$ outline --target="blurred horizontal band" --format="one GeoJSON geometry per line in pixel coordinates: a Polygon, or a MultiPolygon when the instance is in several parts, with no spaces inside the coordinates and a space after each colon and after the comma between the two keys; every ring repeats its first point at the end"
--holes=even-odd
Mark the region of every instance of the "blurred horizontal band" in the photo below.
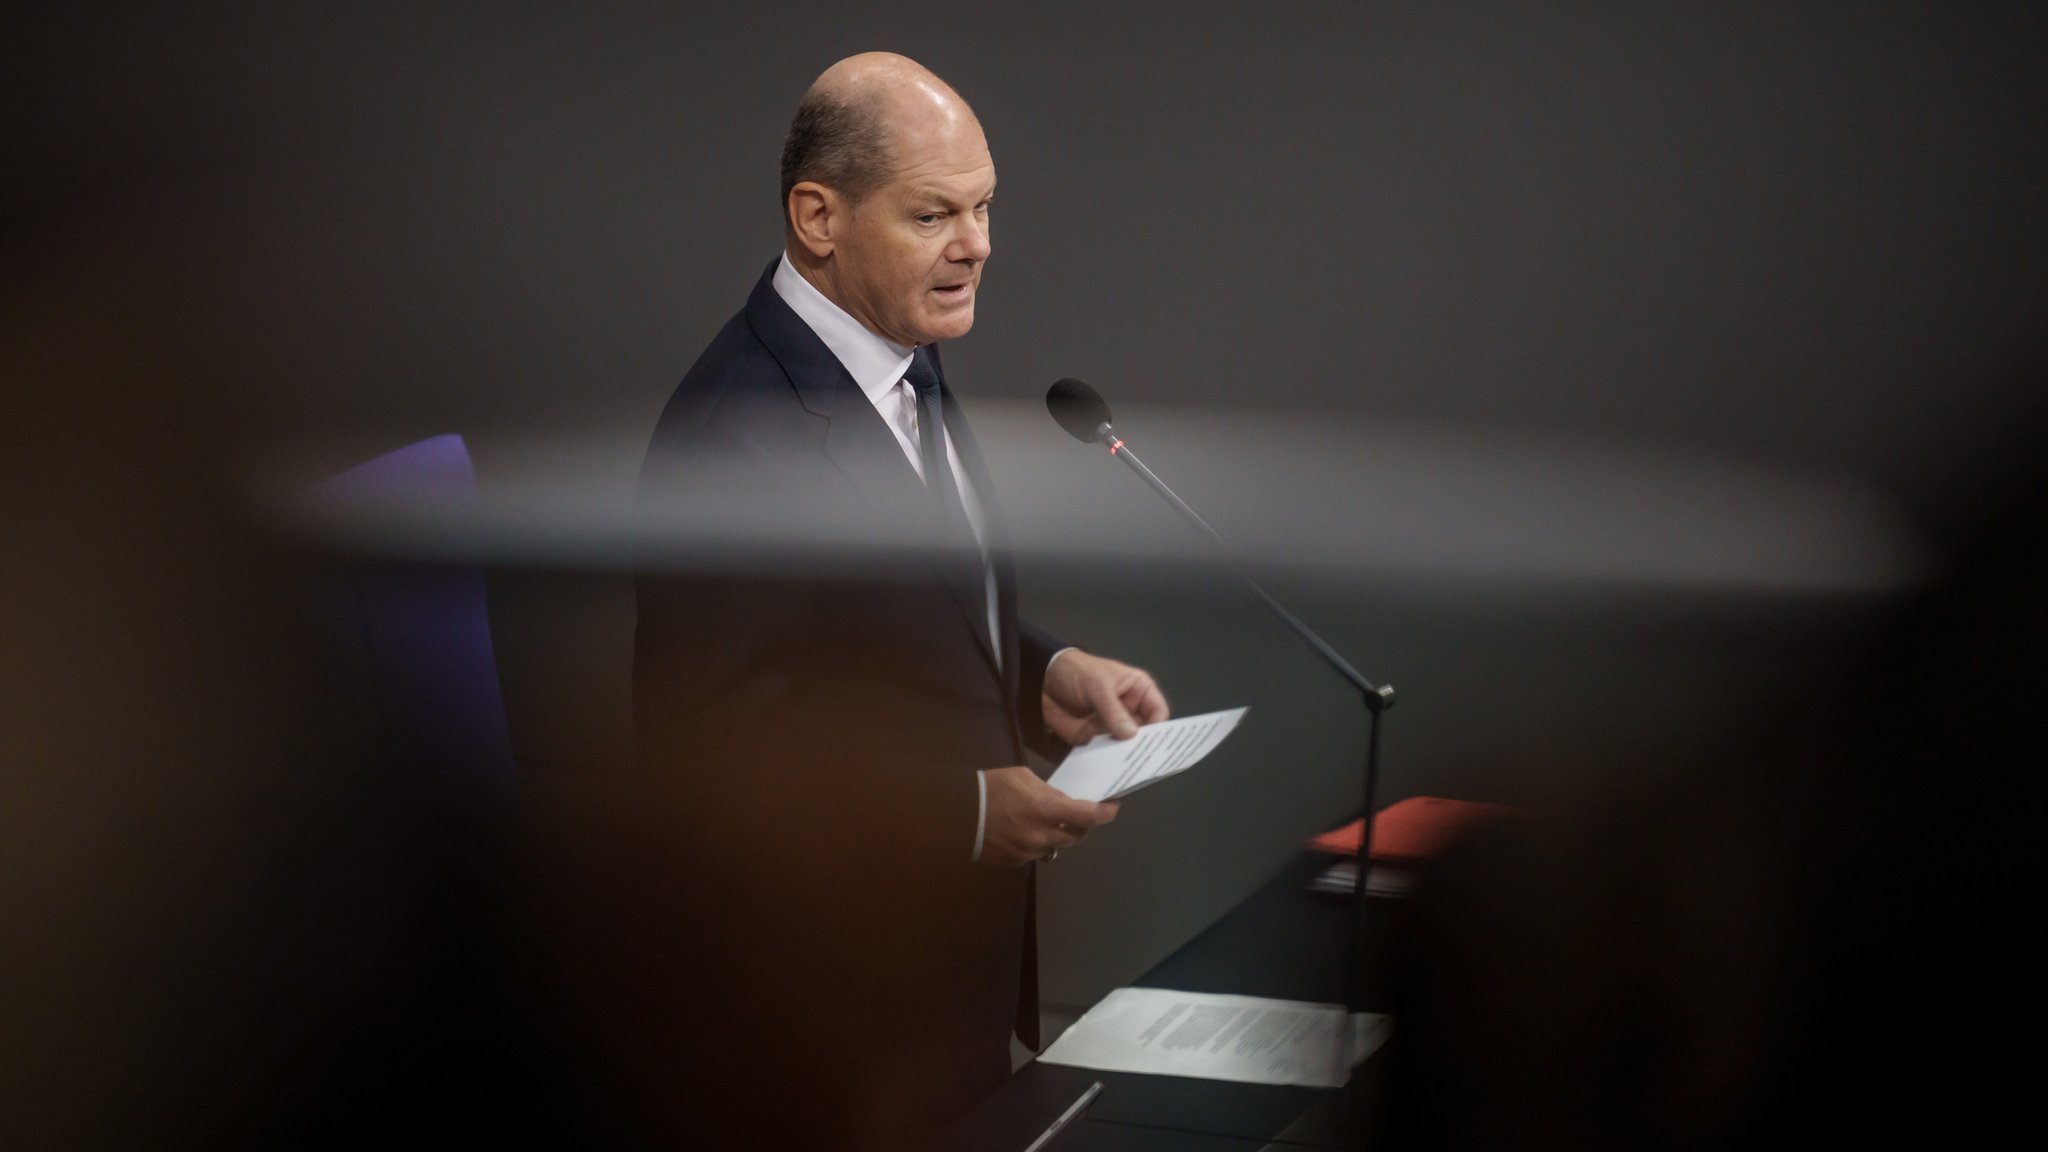
{"type": "MultiPolygon", "coordinates": [[[[1925,576],[1928,554],[1904,515],[1877,493],[1836,476],[1590,440],[1253,410],[1128,405],[1117,422],[1130,444],[1255,566],[1330,576],[1445,576],[1476,580],[1788,592],[1897,592],[1925,576]]],[[[635,500],[642,442],[496,440],[474,436],[482,488],[474,501],[398,495],[339,504],[307,496],[311,480],[275,466],[258,470],[251,490],[266,514],[331,548],[385,556],[621,570],[637,566],[720,570],[909,561],[946,544],[927,521],[850,514],[859,497],[847,491],[800,502],[777,498],[743,476],[703,472],[690,492],[654,500],[635,500]]],[[[1103,450],[1068,439],[1033,402],[981,400],[968,404],[1018,554],[1082,562],[1173,565],[1208,560],[1209,547],[1103,450]]]]}

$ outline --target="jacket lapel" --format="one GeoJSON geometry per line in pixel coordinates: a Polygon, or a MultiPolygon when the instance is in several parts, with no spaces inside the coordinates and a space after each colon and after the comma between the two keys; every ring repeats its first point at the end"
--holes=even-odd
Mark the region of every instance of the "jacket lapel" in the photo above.
{"type": "MultiPolygon", "coordinates": [[[[776,293],[771,282],[776,265],[771,263],[749,298],[746,311],[750,326],[783,368],[805,409],[827,421],[822,451],[883,518],[883,529],[931,542],[927,561],[965,619],[992,671],[1004,672],[1015,660],[998,662],[988,634],[987,603],[979,547],[966,531],[942,532],[941,508],[906,457],[895,435],[831,350],[776,293]]],[[[948,430],[985,510],[991,508],[989,486],[957,405],[947,393],[948,430]]],[[[1006,650],[1015,643],[1008,635],[1014,612],[1002,605],[1002,570],[998,566],[998,618],[1005,633],[1006,650]]],[[[993,512],[989,527],[994,541],[993,512]]]]}

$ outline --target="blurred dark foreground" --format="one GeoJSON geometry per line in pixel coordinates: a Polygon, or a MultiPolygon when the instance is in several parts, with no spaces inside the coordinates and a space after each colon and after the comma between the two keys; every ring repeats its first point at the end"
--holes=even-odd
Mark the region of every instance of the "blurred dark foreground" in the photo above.
{"type": "Polygon", "coordinates": [[[1760,700],[1753,715],[1732,715],[1712,746],[1662,748],[1659,763],[1624,766],[1542,818],[1473,834],[1437,863],[1416,890],[1396,972],[1398,1032],[1381,1135],[1385,1147],[1423,1149],[1727,1148],[1773,1142],[1882,1137],[1946,1146],[1995,1142],[2029,1118],[2043,1003],[2041,935],[2032,912],[2044,880],[2042,703],[2048,690],[2048,487],[2015,481],[1986,502],[1976,532],[1956,545],[1947,574],[1869,639],[1831,695],[1790,711],[1760,700]]]}

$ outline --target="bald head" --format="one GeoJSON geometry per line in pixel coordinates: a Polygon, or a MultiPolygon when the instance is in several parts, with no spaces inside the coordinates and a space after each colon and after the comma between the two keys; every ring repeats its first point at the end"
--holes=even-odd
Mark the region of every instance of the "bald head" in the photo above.
{"type": "Polygon", "coordinates": [[[917,62],[892,52],[869,52],[839,60],[817,78],[801,100],[784,145],[781,163],[781,197],[786,212],[792,188],[809,180],[833,189],[855,205],[894,176],[901,156],[935,142],[966,137],[981,141],[981,129],[970,108],[950,86],[917,62]]]}
{"type": "Polygon", "coordinates": [[[990,253],[989,212],[995,184],[994,162],[974,114],[951,88],[917,63],[892,53],[869,53],[839,61],[818,78],[803,99],[785,145],[782,174],[786,257],[792,267],[835,305],[887,340],[907,348],[962,336],[971,328],[982,267],[990,253]]]}

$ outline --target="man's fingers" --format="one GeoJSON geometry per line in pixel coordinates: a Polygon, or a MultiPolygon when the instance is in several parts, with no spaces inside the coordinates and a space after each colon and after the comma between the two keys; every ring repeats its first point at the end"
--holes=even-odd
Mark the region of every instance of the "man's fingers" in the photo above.
{"type": "Polygon", "coordinates": [[[1086,743],[1101,731],[1091,718],[1076,716],[1048,700],[1045,712],[1047,723],[1061,740],[1070,745],[1078,746],[1086,743]]]}
{"type": "Polygon", "coordinates": [[[1110,801],[1099,804],[1084,804],[1090,811],[1090,823],[1068,822],[1058,822],[1048,825],[1044,830],[1040,852],[1071,847],[1081,842],[1092,829],[1113,821],[1117,810],[1116,802],[1110,801]]]}
{"type": "Polygon", "coordinates": [[[1141,726],[1170,719],[1171,707],[1150,674],[1143,669],[1069,650],[1065,659],[1056,660],[1049,672],[1042,706],[1048,722],[1066,743],[1078,745],[1106,732],[1121,740],[1133,737],[1141,726]]]}
{"type": "Polygon", "coordinates": [[[994,855],[986,858],[1014,865],[1045,857],[1049,852],[1079,844],[1092,829],[1115,820],[1121,806],[1118,801],[1089,802],[1070,797],[1038,779],[1028,768],[1015,767],[984,772],[991,788],[988,832],[994,855]]]}
{"type": "Polygon", "coordinates": [[[1039,810],[1041,816],[1046,822],[1083,831],[1109,822],[1115,818],[1118,808],[1116,800],[1097,803],[1071,798],[1048,787],[1049,796],[1041,803],[1039,810]]]}
{"type": "Polygon", "coordinates": [[[1091,680],[1087,687],[1089,697],[1095,708],[1097,720],[1112,734],[1121,739],[1126,739],[1136,734],[1138,726],[1126,708],[1115,685],[1106,678],[1091,680]]]}
{"type": "Polygon", "coordinates": [[[1160,723],[1170,718],[1170,707],[1164,695],[1150,677],[1146,676],[1142,681],[1142,690],[1133,709],[1142,724],[1160,723]]]}
{"type": "Polygon", "coordinates": [[[1104,731],[1100,724],[1092,718],[1074,721],[1067,732],[1060,734],[1066,743],[1077,746],[1086,744],[1104,731]]]}

